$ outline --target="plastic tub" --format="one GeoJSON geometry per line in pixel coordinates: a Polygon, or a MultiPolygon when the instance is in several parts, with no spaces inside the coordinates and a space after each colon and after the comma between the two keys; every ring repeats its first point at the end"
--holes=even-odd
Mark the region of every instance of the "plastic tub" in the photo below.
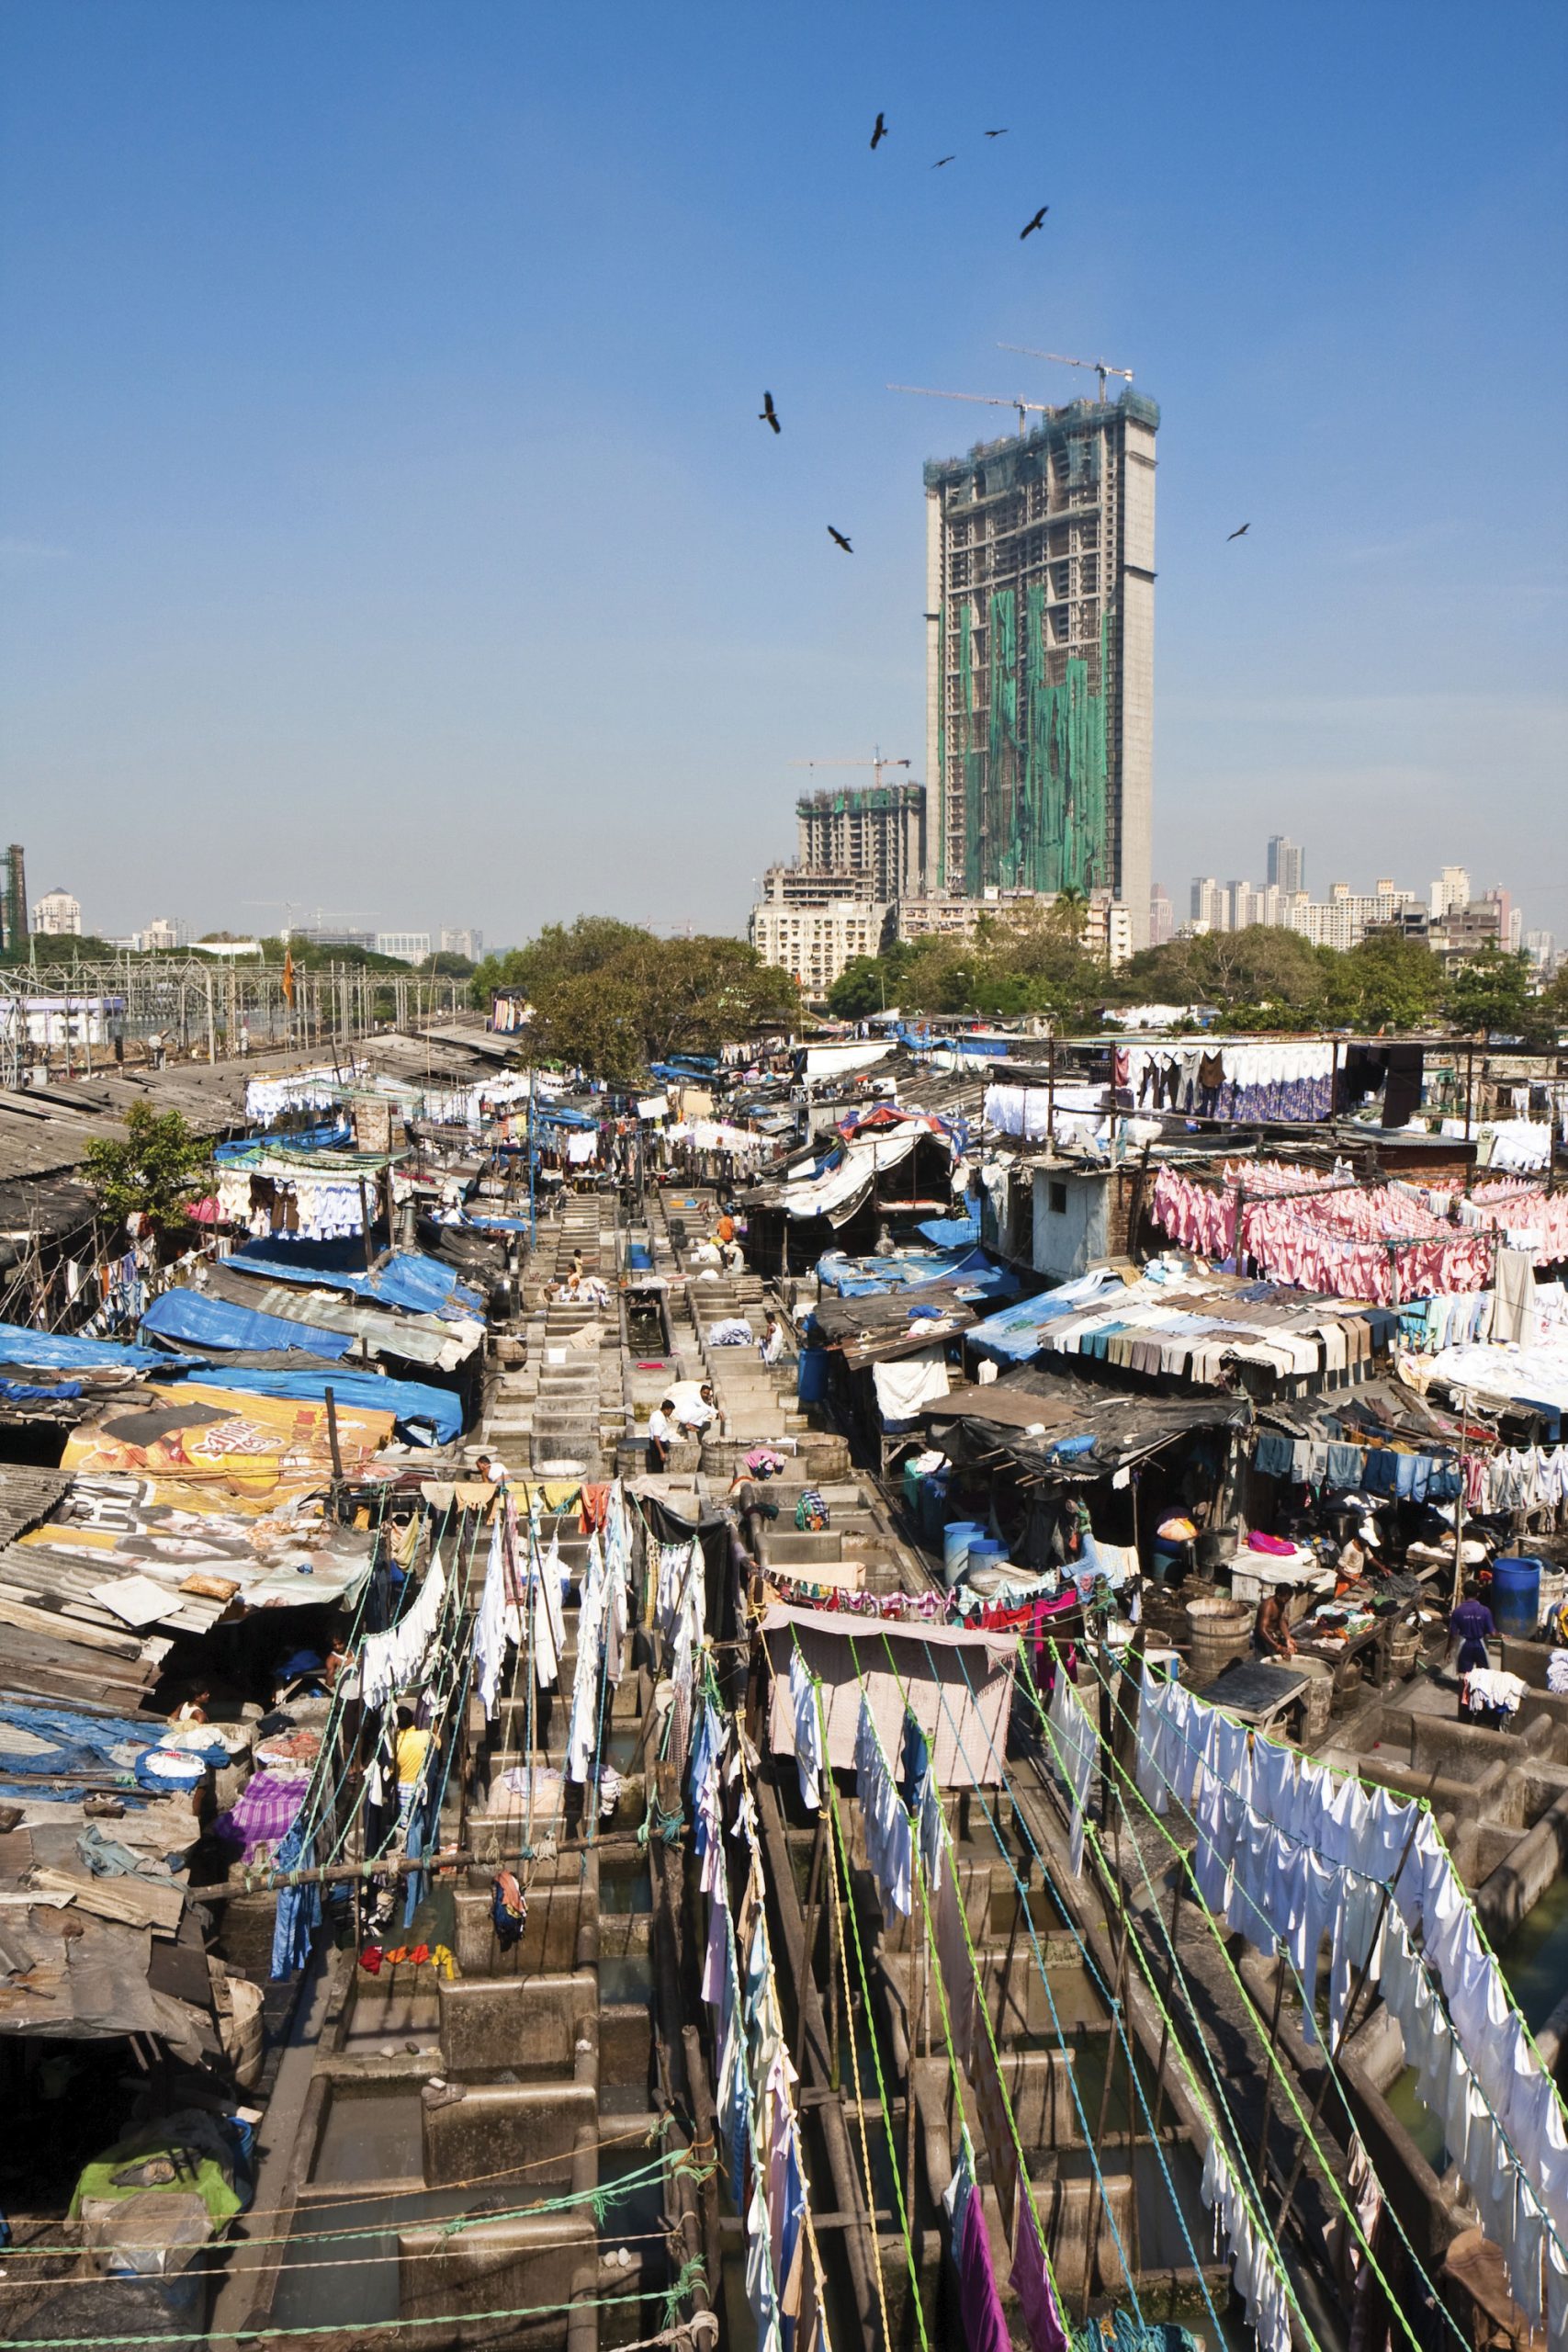
{"type": "Polygon", "coordinates": [[[1544,1564],[1539,1557],[1501,1555],[1494,1561],[1491,1608],[1498,1633],[1517,1639],[1529,1639],[1534,1634],[1539,1622],[1540,1580],[1544,1564]]]}
{"type": "Polygon", "coordinates": [[[1007,1552],[1005,1544],[998,1540],[980,1534],[970,1541],[967,1551],[967,1565],[970,1570],[977,1567],[998,1568],[1007,1565],[1007,1552]]]}

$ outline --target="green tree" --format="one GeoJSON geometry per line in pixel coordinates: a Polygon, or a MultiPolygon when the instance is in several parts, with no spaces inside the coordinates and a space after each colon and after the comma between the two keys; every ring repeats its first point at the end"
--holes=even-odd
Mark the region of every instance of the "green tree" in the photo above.
{"type": "Polygon", "coordinates": [[[1452,978],[1444,1008],[1450,1020],[1461,1029],[1484,1033],[1523,1034],[1529,1017],[1529,988],[1531,967],[1526,955],[1506,953],[1490,942],[1475,956],[1461,966],[1452,978]]]}
{"type": "Polygon", "coordinates": [[[189,1222],[188,1210],[191,1190],[205,1175],[210,1157],[208,1146],[193,1135],[180,1112],[155,1113],[149,1103],[133,1103],[124,1115],[125,1140],[99,1138],[88,1145],[83,1170],[107,1215],[121,1225],[134,1213],[146,1216],[159,1240],[182,1230],[189,1222]]]}
{"type": "Polygon", "coordinates": [[[1276,926],[1251,925],[1234,933],[1214,932],[1173,941],[1134,956],[1116,976],[1116,993],[1121,1001],[1213,1004],[1232,1014],[1244,1011],[1273,1020],[1279,1025],[1303,1026],[1324,1016],[1326,990],[1317,951],[1300,934],[1276,926]]]}
{"type": "Polygon", "coordinates": [[[1333,1023],[1364,1030],[1416,1030],[1430,1023],[1438,1014],[1444,991],[1442,962],[1424,942],[1391,930],[1369,933],[1359,944],[1343,955],[1328,948],[1318,951],[1324,980],[1325,1013],[1333,1023]]]}
{"type": "Polygon", "coordinates": [[[648,931],[604,918],[580,918],[571,927],[549,926],[535,942],[481,964],[473,982],[477,1001],[487,1004],[493,986],[523,988],[535,1008],[531,1049],[542,1058],[567,1063],[615,1085],[633,1085],[649,1063],[680,1053],[711,1054],[764,1026],[792,1026],[800,1013],[797,989],[786,972],[763,965],[752,946],[731,937],[660,938],[648,931]]]}

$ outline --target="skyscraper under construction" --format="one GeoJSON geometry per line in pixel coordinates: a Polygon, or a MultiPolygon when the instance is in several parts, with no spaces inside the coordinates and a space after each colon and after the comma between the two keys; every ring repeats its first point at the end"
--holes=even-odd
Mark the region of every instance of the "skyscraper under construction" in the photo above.
{"type": "Polygon", "coordinates": [[[966,458],[927,463],[928,542],[927,888],[973,894],[992,886],[1111,891],[1127,906],[1136,944],[1146,944],[1151,881],[1152,716],[1156,403],[1127,387],[1116,401],[1083,401],[1046,412],[1025,434],[973,447],[966,458]]]}

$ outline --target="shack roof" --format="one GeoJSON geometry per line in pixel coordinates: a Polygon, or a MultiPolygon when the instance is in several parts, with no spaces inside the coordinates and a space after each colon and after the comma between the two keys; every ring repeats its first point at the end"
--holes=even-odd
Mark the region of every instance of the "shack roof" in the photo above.
{"type": "Polygon", "coordinates": [[[1028,1365],[989,1385],[955,1388],[920,1408],[934,1438],[956,1459],[976,1462],[1002,1454],[1032,1477],[1082,1483],[1096,1481],[1202,1429],[1247,1427],[1253,1416],[1249,1399],[1223,1391],[1184,1399],[1117,1394],[1067,1375],[1028,1365]]]}

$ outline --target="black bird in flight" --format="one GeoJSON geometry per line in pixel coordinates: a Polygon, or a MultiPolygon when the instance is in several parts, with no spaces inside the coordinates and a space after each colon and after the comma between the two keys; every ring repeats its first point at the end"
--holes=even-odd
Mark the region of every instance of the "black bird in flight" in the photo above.
{"type": "Polygon", "coordinates": [[[887,128],[883,112],[879,111],[876,117],[873,134],[869,143],[874,152],[880,142],[887,134],[887,128]]]}
{"type": "Polygon", "coordinates": [[[942,167],[955,159],[954,154],[949,154],[937,160],[931,168],[934,169],[942,167]]]}
{"type": "Polygon", "coordinates": [[[1049,209],[1048,205],[1041,208],[1030,221],[1020,232],[1021,240],[1026,239],[1028,235],[1041,229],[1049,209]]]}
{"type": "Polygon", "coordinates": [[[764,410],[759,413],[759,420],[770,424],[775,435],[782,434],[782,425],[776,413],[773,395],[770,390],[764,390],[764,410]]]}
{"type": "Polygon", "coordinates": [[[831,526],[827,526],[829,534],[839,548],[844,551],[852,554],[853,550],[850,538],[831,526]]]}
{"type": "Polygon", "coordinates": [[[1250,527],[1249,523],[1242,526],[1227,536],[1227,543],[1233,539],[1238,538],[1248,531],[1250,527]]]}
{"type": "Polygon", "coordinates": [[[1008,129],[1005,127],[1000,129],[987,130],[984,134],[987,139],[992,139],[1008,134],[1008,129]]]}

